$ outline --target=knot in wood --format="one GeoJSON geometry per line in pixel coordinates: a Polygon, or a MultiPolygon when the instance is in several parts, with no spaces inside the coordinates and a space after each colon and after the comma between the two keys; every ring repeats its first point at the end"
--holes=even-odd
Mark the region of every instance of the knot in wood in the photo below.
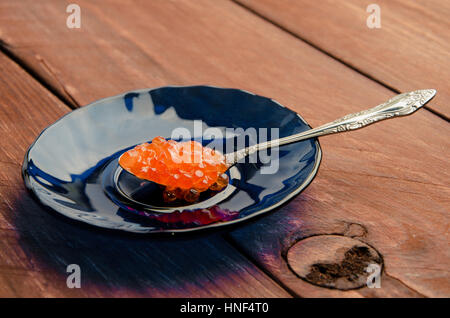
{"type": "Polygon", "coordinates": [[[319,235],[306,238],[297,242],[288,250],[287,257],[288,264],[293,272],[301,278],[312,284],[324,287],[343,290],[353,289],[362,287],[366,285],[367,279],[371,273],[367,271],[368,266],[372,264],[379,265],[381,272],[383,261],[379,253],[372,247],[356,239],[338,235],[319,235]]]}

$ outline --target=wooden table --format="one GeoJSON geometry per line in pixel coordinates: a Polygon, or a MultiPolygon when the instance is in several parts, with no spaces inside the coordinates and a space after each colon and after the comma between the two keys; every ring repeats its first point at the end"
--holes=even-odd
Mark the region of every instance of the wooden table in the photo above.
{"type": "Polygon", "coordinates": [[[369,29],[366,24],[368,1],[323,1],[319,3],[303,0],[158,0],[134,2],[78,0],[81,11],[81,29],[71,29],[66,26],[68,1],[0,0],[0,297],[93,297],[115,296],[172,297],[450,297],[449,246],[450,171],[449,167],[450,65],[450,3],[442,1],[377,0],[381,10],[381,28],[369,29]],[[240,225],[193,235],[159,236],[141,236],[101,231],[46,211],[31,198],[24,188],[20,173],[24,152],[41,130],[64,114],[98,99],[134,89],[176,84],[180,85],[203,84],[239,88],[273,98],[299,113],[314,127],[342,115],[378,104],[399,92],[427,88],[436,88],[439,94],[426,108],[409,117],[388,121],[355,132],[322,138],[323,160],[317,177],[306,190],[281,208],[240,225]],[[367,256],[382,266],[381,288],[358,287],[366,274],[360,265],[367,256]],[[82,289],[68,289],[66,267],[74,262],[82,268],[82,289]]]}

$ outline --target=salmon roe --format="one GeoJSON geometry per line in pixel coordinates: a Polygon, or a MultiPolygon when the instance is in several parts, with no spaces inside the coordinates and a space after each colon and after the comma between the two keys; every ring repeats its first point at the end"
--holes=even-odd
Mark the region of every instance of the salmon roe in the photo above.
{"type": "Polygon", "coordinates": [[[218,191],[224,188],[228,183],[228,176],[224,173],[228,168],[224,155],[219,152],[207,147],[204,147],[196,141],[178,142],[171,140],[167,140],[159,136],[153,139],[151,143],[143,143],[124,153],[119,159],[119,163],[122,168],[139,178],[151,181],[159,184],[165,186],[163,197],[166,202],[182,199],[191,202],[195,202],[199,197],[201,192],[208,190],[218,191]]]}

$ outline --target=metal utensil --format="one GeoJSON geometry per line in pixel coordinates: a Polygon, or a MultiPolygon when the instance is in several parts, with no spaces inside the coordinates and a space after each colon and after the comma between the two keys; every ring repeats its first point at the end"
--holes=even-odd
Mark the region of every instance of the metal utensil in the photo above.
{"type": "Polygon", "coordinates": [[[230,167],[245,157],[258,151],[266,149],[296,142],[315,137],[344,132],[359,129],[382,120],[409,115],[413,113],[430,101],[436,94],[436,89],[424,89],[400,94],[395,96],[384,103],[370,109],[347,115],[336,120],[313,129],[297,134],[261,143],[244,148],[232,153],[226,154],[226,160],[230,167]]]}

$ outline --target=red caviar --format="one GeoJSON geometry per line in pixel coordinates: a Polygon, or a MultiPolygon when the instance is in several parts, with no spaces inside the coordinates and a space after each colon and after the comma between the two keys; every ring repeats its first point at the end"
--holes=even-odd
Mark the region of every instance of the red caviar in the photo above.
{"type": "Polygon", "coordinates": [[[207,147],[204,147],[196,141],[178,142],[171,140],[166,140],[162,137],[155,137],[151,143],[143,143],[126,152],[120,157],[119,162],[121,167],[139,178],[152,181],[166,187],[164,194],[164,200],[168,202],[178,199],[183,199],[189,202],[194,202],[199,198],[200,193],[209,189],[216,191],[221,190],[228,182],[228,177],[224,173],[228,168],[224,155],[219,152],[207,147]]]}
{"type": "Polygon", "coordinates": [[[216,205],[206,209],[202,209],[178,211],[171,213],[153,214],[149,214],[144,212],[140,212],[140,214],[150,218],[157,221],[164,223],[165,226],[169,225],[173,228],[177,228],[177,225],[186,226],[186,225],[197,226],[201,226],[210,224],[220,222],[230,221],[235,219],[239,216],[239,212],[235,211],[231,211],[226,209],[222,209],[216,205]]]}

